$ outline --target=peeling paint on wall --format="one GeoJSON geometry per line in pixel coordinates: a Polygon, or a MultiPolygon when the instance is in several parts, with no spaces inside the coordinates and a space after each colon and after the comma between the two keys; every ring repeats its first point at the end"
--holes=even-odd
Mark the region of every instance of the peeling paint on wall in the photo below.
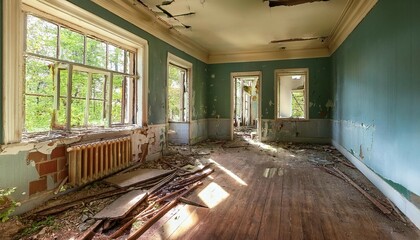
{"type": "Polygon", "coordinates": [[[326,119],[315,119],[308,121],[295,121],[276,119],[262,119],[262,134],[261,141],[282,141],[311,142],[326,143],[330,141],[331,135],[331,124],[330,120],[326,119]]]}
{"type": "Polygon", "coordinates": [[[359,123],[360,122],[341,120],[342,121],[333,120],[333,139],[340,139],[340,145],[344,146],[353,156],[360,160],[365,162],[369,166],[372,160],[372,157],[376,127],[373,122],[371,124],[359,123]],[[346,132],[346,137],[337,138],[340,132],[346,132]]]}
{"type": "Polygon", "coordinates": [[[82,137],[76,137],[74,138],[64,139],[54,140],[37,143],[20,143],[16,144],[2,145],[1,148],[0,156],[3,155],[15,155],[19,153],[20,152],[32,151],[36,151],[40,152],[44,154],[50,154],[58,145],[62,145],[69,144],[80,141],[82,137]]]}

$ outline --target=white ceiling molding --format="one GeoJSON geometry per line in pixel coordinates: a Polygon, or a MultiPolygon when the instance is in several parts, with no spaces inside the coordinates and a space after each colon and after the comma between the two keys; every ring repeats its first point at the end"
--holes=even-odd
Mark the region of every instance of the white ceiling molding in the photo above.
{"type": "Polygon", "coordinates": [[[158,38],[175,47],[208,64],[217,63],[242,62],[296,59],[324,57],[331,56],[376,4],[378,0],[349,0],[337,24],[331,33],[327,40],[328,48],[306,49],[295,50],[259,51],[228,52],[224,53],[212,53],[200,45],[183,35],[175,29],[170,29],[169,24],[165,22],[154,13],[146,7],[142,5],[135,0],[91,0],[95,3],[119,16],[158,38]]]}
{"type": "Polygon", "coordinates": [[[311,58],[326,57],[330,56],[328,48],[320,48],[318,49],[286,50],[271,51],[263,52],[241,52],[235,53],[217,54],[213,54],[209,56],[209,64],[220,63],[243,62],[265,61],[276,60],[299,59],[311,58]]]}
{"type": "Polygon", "coordinates": [[[208,62],[208,50],[182,35],[176,29],[170,29],[170,25],[169,25],[160,19],[152,12],[147,8],[134,0],[92,0],[93,2],[137,26],[138,27],[167,43],[179,49],[204,62],[208,62]]]}
{"type": "Polygon", "coordinates": [[[378,0],[350,0],[344,11],[341,18],[328,40],[329,44],[330,55],[332,55],[340,46],[351,33],[364,18],[370,11],[374,7],[378,0]]]}

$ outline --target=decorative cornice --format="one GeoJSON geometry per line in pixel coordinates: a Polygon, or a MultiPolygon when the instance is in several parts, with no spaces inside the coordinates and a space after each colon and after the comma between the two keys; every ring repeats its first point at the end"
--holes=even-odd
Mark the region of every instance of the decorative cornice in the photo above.
{"type": "Polygon", "coordinates": [[[378,0],[349,0],[349,1],[338,23],[332,32],[328,40],[329,44],[329,52],[331,56],[340,46],[351,33],[364,18],[370,11],[374,7],[378,0]]]}
{"type": "Polygon", "coordinates": [[[91,0],[95,3],[137,26],[143,30],[149,33],[167,43],[179,49],[204,62],[208,62],[208,50],[199,45],[188,38],[184,36],[175,29],[171,29],[169,25],[159,18],[146,7],[134,0],[91,0]]]}
{"type": "Polygon", "coordinates": [[[150,10],[146,7],[140,4],[135,0],[92,0],[92,1],[117,15],[134,24],[145,31],[173,46],[208,64],[218,63],[241,62],[298,59],[306,58],[327,57],[334,53],[336,50],[376,4],[378,0],[349,0],[337,24],[331,33],[328,39],[328,48],[292,50],[259,51],[212,53],[174,29],[170,29],[170,26],[150,10]]]}
{"type": "Polygon", "coordinates": [[[291,50],[283,50],[260,52],[243,52],[215,54],[210,54],[208,63],[211,64],[219,63],[242,62],[265,61],[276,60],[299,59],[309,58],[326,57],[330,56],[328,48],[320,48],[318,49],[313,49],[291,50]]]}

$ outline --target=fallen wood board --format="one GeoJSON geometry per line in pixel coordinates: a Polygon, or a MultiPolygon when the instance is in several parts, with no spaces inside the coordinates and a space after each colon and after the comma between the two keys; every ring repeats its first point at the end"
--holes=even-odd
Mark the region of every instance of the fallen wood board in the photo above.
{"type": "Polygon", "coordinates": [[[365,191],[358,185],[353,181],[345,174],[339,170],[340,169],[334,167],[333,169],[340,175],[348,182],[360,192],[367,198],[378,208],[385,214],[387,215],[391,213],[391,211],[382,204],[376,199],[368,193],[365,191]]]}
{"type": "Polygon", "coordinates": [[[125,194],[117,199],[109,205],[107,206],[99,212],[93,217],[96,219],[106,219],[104,218],[113,219],[117,219],[124,218],[130,211],[144,200],[146,199],[147,195],[147,191],[141,190],[134,190],[125,194]]]}
{"type": "Polygon", "coordinates": [[[90,227],[84,232],[83,232],[81,236],[77,237],[76,240],[83,240],[92,239],[95,234],[95,232],[94,231],[102,224],[103,220],[98,220],[90,227]]]}
{"type": "Polygon", "coordinates": [[[167,175],[173,172],[173,170],[150,169],[149,169],[139,169],[134,171],[126,173],[113,176],[106,179],[104,181],[122,188],[127,187],[135,184],[144,182],[153,179],[166,175],[167,175]]]}

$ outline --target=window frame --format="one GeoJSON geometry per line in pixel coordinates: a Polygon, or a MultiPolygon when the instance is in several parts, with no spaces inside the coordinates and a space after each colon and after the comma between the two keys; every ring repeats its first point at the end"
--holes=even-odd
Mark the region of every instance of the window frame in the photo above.
{"type": "MultiPolygon", "coordinates": [[[[186,76],[185,74],[187,85],[188,83],[188,113],[186,117],[186,121],[173,121],[169,119],[169,100],[168,98],[169,94],[168,90],[168,86],[166,86],[166,122],[169,123],[188,123],[192,121],[192,111],[191,113],[193,100],[191,99],[192,95],[191,92],[193,88],[192,87],[193,78],[192,80],[193,73],[192,72],[193,68],[193,64],[169,52],[168,53],[167,64],[167,68],[166,85],[167,85],[169,78],[169,65],[173,65],[179,68],[186,70],[186,76]]],[[[182,96],[182,100],[185,97],[183,96],[182,96]]],[[[184,105],[184,101],[183,100],[183,105],[184,105]]]]}
{"type": "Polygon", "coordinates": [[[288,69],[276,69],[274,73],[274,91],[275,101],[274,116],[276,120],[289,121],[309,121],[309,68],[292,68],[288,69]],[[290,76],[293,75],[304,75],[305,77],[304,86],[304,90],[303,88],[305,102],[304,111],[304,118],[283,117],[279,117],[280,107],[280,87],[281,89],[280,78],[282,76],[290,76]]]}
{"type": "MultiPolygon", "coordinates": [[[[123,46],[130,50],[134,49],[137,53],[136,60],[136,71],[138,75],[135,86],[134,103],[133,109],[137,109],[133,116],[134,122],[133,126],[142,126],[147,123],[147,91],[148,69],[148,42],[142,38],[91,13],[67,1],[53,0],[3,0],[3,32],[7,32],[10,34],[3,34],[3,127],[3,144],[16,143],[24,141],[29,141],[29,139],[23,139],[24,109],[23,95],[24,91],[24,59],[25,29],[24,12],[28,12],[49,20],[69,27],[76,30],[83,29],[83,33],[97,37],[103,40],[114,44],[119,43],[115,46],[123,46]]],[[[109,130],[119,130],[114,127],[110,127],[109,130]]]]}

